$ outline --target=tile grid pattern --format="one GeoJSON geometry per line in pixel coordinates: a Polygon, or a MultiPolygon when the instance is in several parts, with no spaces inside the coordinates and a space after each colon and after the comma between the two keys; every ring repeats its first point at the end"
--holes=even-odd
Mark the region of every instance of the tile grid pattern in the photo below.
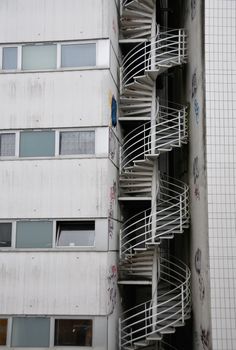
{"type": "Polygon", "coordinates": [[[236,216],[236,0],[205,0],[205,31],[206,85],[206,130],[207,152],[208,195],[209,229],[210,267],[211,291],[212,333],[214,350],[236,350],[236,344],[236,216]]]}

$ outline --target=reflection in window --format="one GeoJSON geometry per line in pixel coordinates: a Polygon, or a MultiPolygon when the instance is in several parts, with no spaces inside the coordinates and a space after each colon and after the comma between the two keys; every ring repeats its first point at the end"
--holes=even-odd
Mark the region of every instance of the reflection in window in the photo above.
{"type": "Polygon", "coordinates": [[[22,221],[17,222],[16,231],[16,248],[51,248],[52,246],[53,223],[50,221],[22,221]]]}
{"type": "Polygon", "coordinates": [[[11,344],[12,347],[49,347],[50,331],[50,319],[41,317],[13,317],[12,325],[11,344]]]}
{"type": "Polygon", "coordinates": [[[92,320],[65,319],[55,319],[55,334],[54,345],[57,346],[92,346],[92,320]]]}
{"type": "Polygon", "coordinates": [[[2,69],[5,70],[17,69],[17,47],[5,47],[3,48],[2,59],[2,69]]]}
{"type": "Polygon", "coordinates": [[[57,63],[57,47],[54,43],[50,45],[27,45],[22,47],[22,69],[25,70],[35,70],[52,69],[56,69],[57,63]]]}
{"type": "Polygon", "coordinates": [[[84,154],[94,154],[95,152],[95,132],[93,131],[73,131],[69,132],[61,132],[60,135],[60,154],[63,155],[84,154]]]}
{"type": "Polygon", "coordinates": [[[14,156],[15,154],[15,134],[11,133],[7,133],[5,134],[0,134],[0,156],[14,156]]]}
{"type": "Polygon", "coordinates": [[[80,222],[58,222],[57,225],[57,240],[56,242],[57,246],[71,246],[69,247],[78,246],[94,246],[95,232],[95,222],[93,221],[82,221],[80,222]]]}
{"type": "Polygon", "coordinates": [[[25,131],[20,133],[20,156],[23,157],[37,157],[54,156],[55,154],[55,132],[53,131],[25,131]]]}
{"type": "Polygon", "coordinates": [[[0,223],[0,247],[11,247],[11,240],[12,228],[12,224],[10,223],[0,223]]]}
{"type": "Polygon", "coordinates": [[[64,67],[74,67],[91,66],[95,66],[96,64],[96,44],[92,43],[90,44],[72,44],[62,45],[61,48],[61,66],[64,67]]]}
{"type": "Polygon", "coordinates": [[[0,319],[0,346],[2,346],[6,345],[7,337],[7,326],[8,322],[7,319],[0,319]]]}

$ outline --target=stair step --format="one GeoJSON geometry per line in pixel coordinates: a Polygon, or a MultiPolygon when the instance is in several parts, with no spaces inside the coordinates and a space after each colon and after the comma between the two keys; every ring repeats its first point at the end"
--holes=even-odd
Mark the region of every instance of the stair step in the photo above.
{"type": "Polygon", "coordinates": [[[146,339],[149,341],[157,341],[162,339],[162,335],[159,333],[154,333],[148,336],[147,337],[146,339]]]}
{"type": "Polygon", "coordinates": [[[167,327],[162,330],[160,330],[158,331],[162,334],[170,334],[175,333],[175,328],[173,327],[167,327]]]}
{"type": "Polygon", "coordinates": [[[144,10],[145,12],[152,13],[154,8],[153,6],[154,5],[148,2],[149,1],[142,2],[134,0],[129,3],[128,3],[123,7],[126,8],[137,10],[144,10]]]}

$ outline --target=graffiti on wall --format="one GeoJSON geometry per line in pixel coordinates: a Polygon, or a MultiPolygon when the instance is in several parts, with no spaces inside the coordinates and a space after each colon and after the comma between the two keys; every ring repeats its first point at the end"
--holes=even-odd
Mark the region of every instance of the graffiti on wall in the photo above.
{"type": "Polygon", "coordinates": [[[192,98],[194,98],[196,96],[197,92],[197,86],[198,88],[197,79],[197,71],[195,70],[192,76],[192,98]]]}
{"type": "Polygon", "coordinates": [[[197,3],[196,5],[197,1],[198,0],[191,0],[191,16],[192,20],[195,18],[196,14],[196,9],[197,3]]]}
{"type": "Polygon", "coordinates": [[[193,168],[192,168],[194,184],[194,194],[196,199],[199,200],[200,200],[200,190],[199,186],[198,181],[200,175],[199,164],[199,160],[198,156],[196,156],[193,161],[193,168]]]}
{"type": "Polygon", "coordinates": [[[116,181],[113,181],[113,185],[110,187],[109,202],[108,222],[108,229],[109,237],[111,238],[113,237],[114,229],[114,219],[113,221],[114,213],[114,208],[116,200],[117,190],[117,186],[116,181]]]}
{"type": "Polygon", "coordinates": [[[111,265],[109,269],[107,278],[108,286],[107,290],[108,294],[108,305],[110,312],[111,313],[112,313],[114,309],[116,304],[117,290],[117,268],[115,265],[111,265]]]}
{"type": "Polygon", "coordinates": [[[117,148],[118,150],[117,144],[117,140],[115,135],[111,128],[109,128],[109,157],[112,161],[116,161],[115,160],[117,156],[117,148]]]}
{"type": "Polygon", "coordinates": [[[198,248],[195,254],[195,268],[197,275],[198,273],[199,291],[199,297],[202,304],[205,298],[205,294],[206,292],[205,288],[205,284],[204,279],[201,272],[202,268],[202,251],[198,248]]]}
{"type": "Polygon", "coordinates": [[[209,330],[203,329],[201,325],[201,342],[204,350],[211,350],[212,348],[210,342],[210,334],[209,330]]]}
{"type": "Polygon", "coordinates": [[[194,117],[197,125],[198,123],[199,125],[200,115],[200,108],[199,103],[196,97],[194,100],[193,106],[194,112],[194,117]]]}

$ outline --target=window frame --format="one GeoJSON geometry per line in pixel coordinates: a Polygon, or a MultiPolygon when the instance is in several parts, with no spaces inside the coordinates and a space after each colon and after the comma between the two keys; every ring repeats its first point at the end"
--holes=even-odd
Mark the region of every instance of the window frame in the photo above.
{"type": "Polygon", "coordinates": [[[107,39],[101,39],[97,40],[79,40],[63,41],[59,42],[55,41],[31,42],[11,44],[0,44],[0,73],[24,72],[38,72],[63,71],[78,70],[97,69],[105,66],[99,64],[99,44],[98,46],[99,41],[107,41],[107,39]],[[56,45],[56,61],[55,68],[31,69],[23,69],[23,47],[30,46],[35,46],[52,45],[56,45]],[[77,66],[66,67],[62,67],[61,63],[62,61],[62,45],[83,45],[86,44],[95,44],[95,65],[77,66]],[[17,69],[3,69],[3,48],[16,47],[17,49],[17,69]]]}
{"type": "Polygon", "coordinates": [[[84,250],[96,248],[96,221],[95,219],[89,220],[83,219],[85,220],[65,220],[61,219],[63,220],[55,220],[55,241],[54,239],[55,248],[59,250],[65,250],[63,249],[74,250],[84,250]],[[68,245],[64,245],[62,246],[58,245],[58,233],[60,223],[66,224],[64,223],[68,222],[68,226],[72,221],[74,223],[79,222],[77,223],[85,222],[89,222],[94,223],[94,238],[93,245],[76,245],[72,246],[68,245]]]}
{"type": "Polygon", "coordinates": [[[64,347],[69,349],[71,348],[92,349],[94,346],[94,328],[95,322],[94,317],[90,316],[55,316],[51,319],[53,319],[53,328],[51,329],[52,333],[53,341],[52,346],[56,348],[57,347],[64,347]],[[55,334],[56,326],[55,328],[56,322],[56,320],[85,320],[92,321],[92,342],[91,340],[92,345],[91,346],[81,345],[55,345],[55,341],[56,337],[55,334]]]}

